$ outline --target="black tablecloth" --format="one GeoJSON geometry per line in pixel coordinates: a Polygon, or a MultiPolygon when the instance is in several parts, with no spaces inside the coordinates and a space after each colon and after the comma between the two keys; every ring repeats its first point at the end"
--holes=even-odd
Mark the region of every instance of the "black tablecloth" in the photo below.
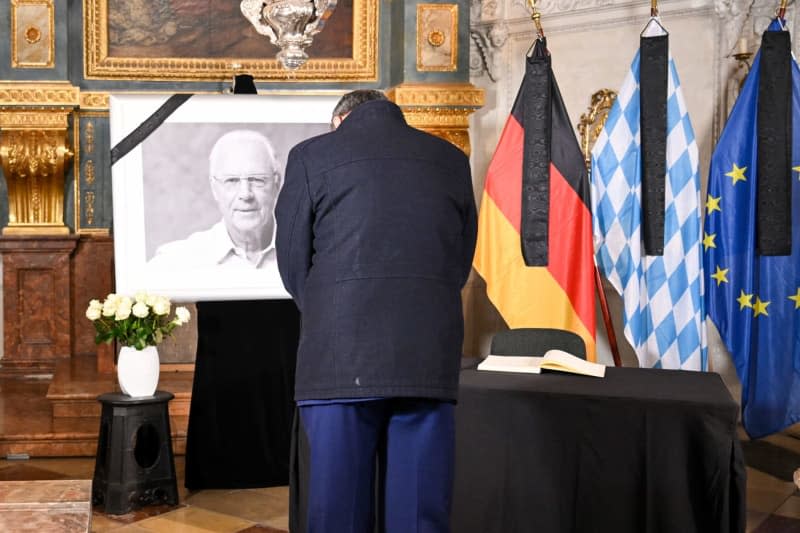
{"type": "Polygon", "coordinates": [[[605,379],[554,373],[532,375],[463,370],[456,416],[457,441],[455,486],[452,529],[453,533],[678,532],[743,532],[745,528],[745,473],[743,456],[736,434],[738,408],[717,374],[693,372],[609,367],[605,379]]]}
{"type": "Polygon", "coordinates": [[[288,483],[295,361],[299,334],[299,314],[292,300],[265,300],[261,301],[198,302],[198,346],[187,436],[185,486],[191,489],[240,488],[284,485],[288,483]]]}

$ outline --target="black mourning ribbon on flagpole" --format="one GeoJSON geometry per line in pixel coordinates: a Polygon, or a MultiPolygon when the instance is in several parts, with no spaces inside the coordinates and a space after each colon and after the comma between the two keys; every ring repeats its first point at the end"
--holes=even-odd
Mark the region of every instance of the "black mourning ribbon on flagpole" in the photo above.
{"type": "Polygon", "coordinates": [[[757,116],[757,213],[756,222],[757,250],[763,256],[791,255],[792,230],[791,209],[792,186],[791,182],[792,112],[791,45],[789,31],[767,31],[763,34],[761,46],[761,62],[757,116]]]}
{"type": "Polygon", "coordinates": [[[523,123],[524,135],[522,181],[522,199],[520,232],[523,257],[527,266],[546,266],[548,262],[548,240],[549,192],[551,150],[551,61],[546,48],[546,41],[542,39],[536,42],[532,54],[527,58],[523,94],[523,123]]]}
{"type": "Polygon", "coordinates": [[[650,37],[641,37],[640,42],[641,55],[640,66],[640,126],[642,153],[642,221],[645,255],[663,255],[664,245],[665,192],[666,174],[667,102],[668,64],[668,35],[650,37]]]}
{"type": "Polygon", "coordinates": [[[166,120],[172,113],[192,96],[191,94],[174,94],[149,117],[116,145],[111,151],[111,165],[113,165],[142,142],[166,120]]]}

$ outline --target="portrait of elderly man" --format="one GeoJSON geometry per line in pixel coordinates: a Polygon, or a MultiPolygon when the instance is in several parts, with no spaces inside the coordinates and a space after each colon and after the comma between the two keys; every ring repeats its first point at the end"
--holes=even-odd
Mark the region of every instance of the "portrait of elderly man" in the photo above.
{"type": "Polygon", "coordinates": [[[195,232],[186,238],[165,243],[158,247],[148,266],[161,269],[187,269],[219,266],[255,269],[274,267],[275,263],[274,237],[275,233],[274,209],[276,200],[282,181],[282,174],[272,144],[263,134],[252,130],[238,129],[224,134],[216,141],[209,154],[208,179],[212,195],[220,212],[221,219],[208,229],[195,232]]]}

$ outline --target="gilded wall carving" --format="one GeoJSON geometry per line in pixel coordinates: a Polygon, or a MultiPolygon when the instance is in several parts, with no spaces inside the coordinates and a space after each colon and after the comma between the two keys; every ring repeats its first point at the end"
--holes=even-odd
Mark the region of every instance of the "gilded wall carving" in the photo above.
{"type": "Polygon", "coordinates": [[[468,155],[471,153],[469,130],[469,115],[484,104],[484,91],[469,84],[402,84],[387,91],[387,97],[400,106],[408,123],[413,126],[438,136],[454,144],[468,155]]]}
{"type": "Polygon", "coordinates": [[[0,106],[28,106],[43,105],[74,106],[79,104],[80,89],[65,83],[27,83],[23,85],[15,83],[4,83],[0,81],[0,106]]]}
{"type": "Polygon", "coordinates": [[[84,204],[85,208],[85,214],[88,224],[90,225],[94,224],[94,211],[95,193],[90,191],[85,194],[85,200],[84,204]]]}
{"type": "Polygon", "coordinates": [[[65,145],[66,131],[66,115],[61,115],[64,119],[64,129],[33,129],[9,127],[0,112],[0,127],[2,134],[0,141],[0,161],[7,184],[9,205],[9,224],[2,232],[7,233],[69,233],[68,228],[63,224],[64,217],[63,206],[64,170],[73,152],[65,145]]]}
{"type": "Polygon", "coordinates": [[[53,0],[11,0],[11,68],[52,68],[55,63],[55,18],[53,0]]]}
{"type": "Polygon", "coordinates": [[[94,126],[93,122],[88,122],[85,127],[86,152],[91,153],[94,151],[94,126]]]}
{"type": "Polygon", "coordinates": [[[73,125],[74,145],[81,148],[76,151],[73,164],[73,174],[75,178],[73,185],[73,195],[75,202],[71,225],[78,234],[109,234],[108,222],[103,222],[102,204],[110,188],[110,169],[107,155],[108,149],[107,129],[100,125],[107,124],[109,116],[108,111],[85,110],[82,108],[74,114],[73,125]]]}
{"type": "Polygon", "coordinates": [[[417,105],[435,105],[444,106],[453,105],[481,107],[484,103],[484,92],[471,84],[404,84],[387,90],[387,96],[400,106],[417,105]]]}
{"type": "Polygon", "coordinates": [[[457,67],[458,51],[458,4],[417,4],[417,31],[416,35],[417,43],[416,68],[420,71],[455,71],[457,67]]]}
{"type": "Polygon", "coordinates": [[[90,159],[86,161],[85,170],[85,180],[87,185],[93,185],[95,180],[95,169],[93,160],[90,159]]]}

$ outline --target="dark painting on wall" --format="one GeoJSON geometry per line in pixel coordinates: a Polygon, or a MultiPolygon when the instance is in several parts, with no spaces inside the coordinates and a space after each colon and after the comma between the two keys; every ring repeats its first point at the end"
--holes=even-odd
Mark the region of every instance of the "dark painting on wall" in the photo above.
{"type": "Polygon", "coordinates": [[[257,81],[288,82],[304,81],[353,83],[378,81],[378,64],[379,2],[375,0],[339,0],[335,9],[308,49],[309,60],[298,69],[290,71],[283,68],[275,58],[279,50],[265,35],[259,34],[241,11],[239,0],[218,1],[210,0],[83,0],[84,50],[84,78],[89,79],[109,79],[155,81],[228,81],[236,72],[252,74],[257,81]]]}
{"type": "MultiPolygon", "coordinates": [[[[259,59],[274,56],[278,50],[266,36],[260,35],[242,14],[238,1],[184,0],[108,0],[108,51],[110,56],[117,57],[246,58],[259,59]]],[[[326,23],[323,31],[314,37],[314,43],[306,50],[311,58],[352,58],[353,44],[353,0],[339,0],[333,14],[326,23]]]]}

